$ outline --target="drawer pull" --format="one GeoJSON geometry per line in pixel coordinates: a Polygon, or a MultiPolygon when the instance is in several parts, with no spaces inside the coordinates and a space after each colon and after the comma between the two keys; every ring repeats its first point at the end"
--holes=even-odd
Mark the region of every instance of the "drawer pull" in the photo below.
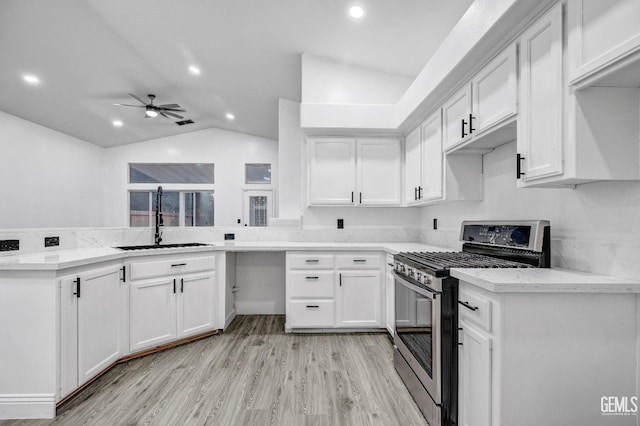
{"type": "Polygon", "coordinates": [[[395,264],[389,263],[387,263],[388,266],[393,267],[394,265],[395,264]]]}
{"type": "Polygon", "coordinates": [[[305,279],[308,280],[318,280],[319,278],[319,276],[306,276],[305,279]]]}
{"type": "Polygon", "coordinates": [[[365,263],[368,261],[365,259],[353,259],[353,262],[356,263],[365,263]]]}
{"type": "Polygon", "coordinates": [[[321,306],[317,305],[306,305],[306,308],[318,308],[321,306]]]}
{"type": "Polygon", "coordinates": [[[171,267],[185,266],[188,264],[186,263],[180,263],[176,264],[172,264],[171,267]]]}
{"type": "Polygon", "coordinates": [[[307,259],[306,258],[305,263],[318,263],[319,261],[319,259],[307,259]]]}
{"type": "Polygon", "coordinates": [[[478,307],[476,305],[475,307],[470,305],[468,302],[462,301],[458,301],[458,303],[473,311],[479,310],[478,309],[478,307]]]}

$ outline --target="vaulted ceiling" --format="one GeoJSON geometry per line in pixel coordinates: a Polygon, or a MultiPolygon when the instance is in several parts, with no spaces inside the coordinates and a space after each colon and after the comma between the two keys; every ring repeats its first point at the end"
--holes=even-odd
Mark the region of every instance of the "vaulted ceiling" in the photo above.
{"type": "Polygon", "coordinates": [[[300,54],[308,53],[350,64],[364,66],[412,77],[417,75],[443,39],[470,5],[470,0],[192,0],[1,0],[0,8],[0,110],[99,145],[107,147],[212,127],[277,139],[278,97],[300,101],[300,54]],[[187,112],[182,114],[196,124],[180,127],[172,120],[160,117],[144,119],[144,109],[115,106],[114,103],[136,104],[127,94],[132,93],[143,99],[150,93],[157,95],[156,104],[179,103],[187,112]],[[365,16],[358,21],[346,13],[354,3],[364,7],[365,16]],[[39,77],[40,84],[29,85],[22,80],[25,73],[39,77]],[[196,75],[189,71],[190,66],[198,67],[200,74],[196,75]],[[120,128],[112,124],[115,119],[123,122],[120,128]],[[236,116],[232,121],[225,117],[228,112],[236,116]]]}

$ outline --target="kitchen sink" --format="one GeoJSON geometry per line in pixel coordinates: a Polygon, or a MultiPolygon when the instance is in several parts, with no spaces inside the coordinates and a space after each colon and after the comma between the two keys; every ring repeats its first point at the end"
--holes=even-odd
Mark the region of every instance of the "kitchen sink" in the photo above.
{"type": "Polygon", "coordinates": [[[177,243],[175,244],[148,245],[119,246],[114,248],[116,248],[123,250],[137,250],[152,249],[175,248],[195,247],[204,246],[212,246],[212,244],[200,243],[177,243]]]}

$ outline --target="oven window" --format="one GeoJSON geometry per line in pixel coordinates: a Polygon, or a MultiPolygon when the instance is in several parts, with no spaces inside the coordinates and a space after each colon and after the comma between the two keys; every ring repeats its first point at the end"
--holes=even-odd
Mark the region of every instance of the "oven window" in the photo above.
{"type": "Polygon", "coordinates": [[[432,303],[431,299],[425,297],[403,285],[395,285],[396,317],[396,333],[429,376],[433,378],[433,355],[432,322],[432,303]]]}

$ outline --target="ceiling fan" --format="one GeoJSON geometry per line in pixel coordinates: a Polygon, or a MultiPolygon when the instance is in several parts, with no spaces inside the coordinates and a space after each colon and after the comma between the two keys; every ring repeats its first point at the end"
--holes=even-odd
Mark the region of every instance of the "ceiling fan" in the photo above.
{"type": "Polygon", "coordinates": [[[145,108],[145,118],[150,118],[157,117],[158,114],[163,116],[163,117],[171,119],[172,117],[178,119],[183,119],[184,117],[175,112],[186,112],[186,110],[180,108],[179,104],[171,103],[173,104],[154,105],[153,103],[156,96],[152,93],[147,95],[150,101],[146,103],[134,94],[129,93],[130,96],[142,104],[143,105],[134,105],[117,103],[113,105],[142,108],[145,108]]]}

